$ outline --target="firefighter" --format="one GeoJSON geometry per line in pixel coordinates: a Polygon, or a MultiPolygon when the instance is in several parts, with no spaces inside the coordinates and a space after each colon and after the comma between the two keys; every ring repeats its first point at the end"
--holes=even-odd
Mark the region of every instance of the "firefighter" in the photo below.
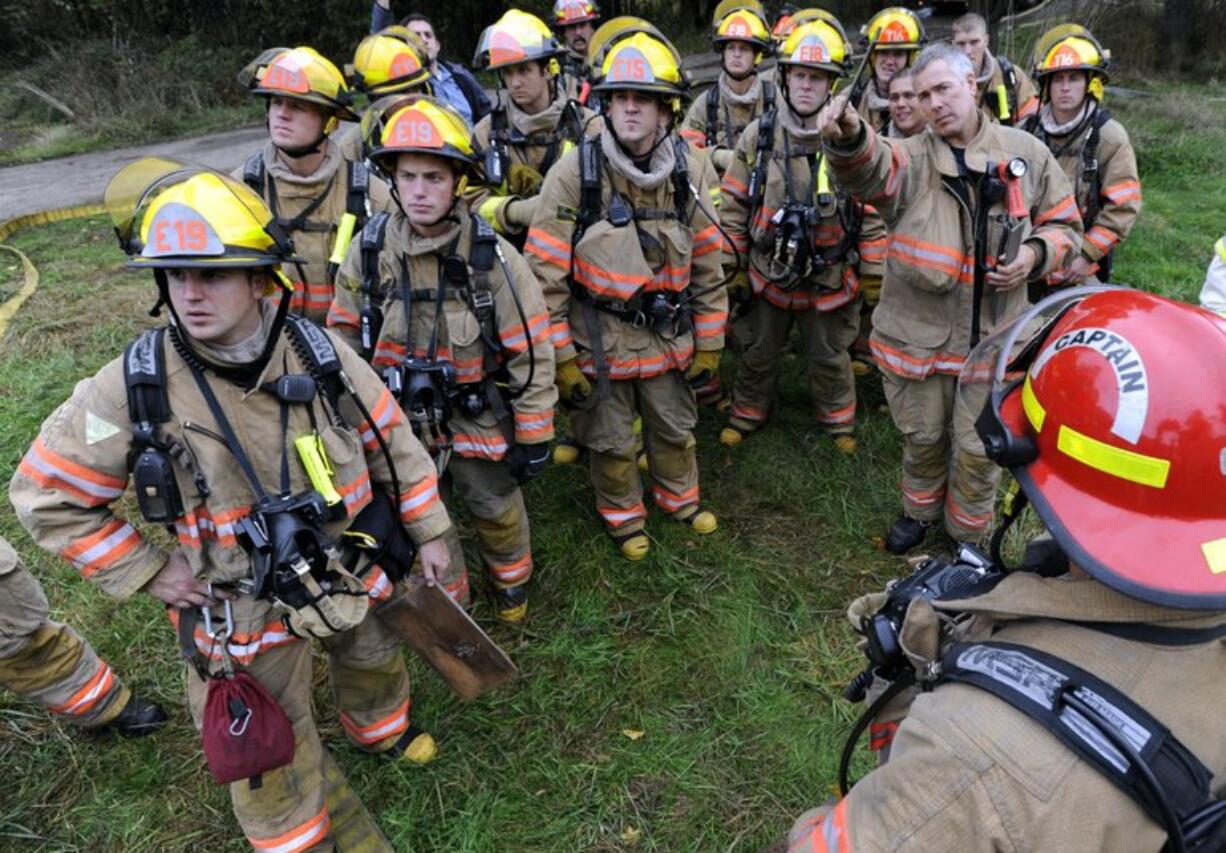
{"type": "Polygon", "coordinates": [[[600,13],[597,3],[592,0],[555,0],[552,7],[552,23],[554,31],[566,50],[561,59],[562,71],[562,86],[568,98],[587,105],[591,91],[591,82],[587,60],[588,48],[595,32],[600,13]]]}
{"type": "MultiPolygon", "coordinates": [[[[392,25],[362,39],[355,51],[352,64],[346,68],[352,90],[366,97],[368,108],[384,97],[417,93],[430,94],[432,74],[426,49],[419,37],[406,27],[399,25],[392,25]]],[[[350,124],[335,134],[334,141],[339,144],[346,159],[355,162],[364,161],[365,155],[360,124],[350,124]]],[[[390,209],[390,195],[388,197],[379,209],[390,209]]]]}
{"type": "Polygon", "coordinates": [[[1113,251],[1129,234],[1141,209],[1142,195],[1135,154],[1126,130],[1103,106],[1110,55],[1087,29],[1075,25],[1059,26],[1040,38],[1034,76],[1040,85],[1042,106],[1022,127],[1045,143],[1057,159],[1073,187],[1086,234],[1080,250],[1065,268],[1054,272],[1044,281],[1048,287],[1110,281],[1113,251]]]}
{"type": "Polygon", "coordinates": [[[953,21],[953,44],[968,56],[975,71],[979,105],[992,120],[1008,126],[1017,126],[1037,112],[1040,106],[1037,89],[1028,74],[1003,55],[994,55],[989,49],[990,36],[985,18],[975,13],[968,13],[953,21]]]}
{"type": "Polygon", "coordinates": [[[586,139],[547,174],[526,246],[527,259],[541,281],[550,308],[560,399],[571,406],[575,437],[590,450],[590,470],[600,516],[626,559],[642,560],[649,551],[642,483],[635,456],[634,419],[640,414],[656,505],[699,535],[715,531],[717,518],[701,505],[693,432],[698,410],[689,382],[699,384],[718,371],[728,304],[720,273],[721,236],[707,189],[716,183],[708,160],[695,158],[674,130],[686,84],[675,49],[663,39],[639,31],[614,43],[605,56],[598,85],[605,125],[599,138],[586,139]]]}
{"type": "MultiPolygon", "coordinates": [[[[490,573],[496,615],[505,622],[522,622],[528,611],[527,585],[533,570],[529,523],[520,486],[540,474],[548,460],[548,442],[553,438],[554,358],[549,339],[549,316],[538,285],[519,252],[467,207],[461,196],[477,165],[471,130],[457,111],[438,99],[419,97],[367,119],[367,144],[372,163],[392,183],[396,209],[390,216],[375,219],[354,245],[343,267],[328,324],[379,369],[395,391],[409,421],[444,473],[444,495],[453,487],[474,518],[481,555],[490,573]]],[[[452,541],[453,562],[464,560],[456,539],[452,541]]]]}
{"type": "Polygon", "coordinates": [[[714,85],[693,101],[682,123],[680,134],[693,147],[707,149],[718,175],[722,177],[731,163],[734,150],[745,128],[775,104],[776,84],[763,78],[758,71],[761,61],[773,45],[763,16],[749,5],[729,10],[715,21],[712,38],[714,49],[721,57],[721,71],[714,85]]]}
{"type": "MultiPolygon", "coordinates": [[[[24,565],[11,545],[0,537],[0,686],[43,706],[57,718],[93,733],[112,731],[126,737],[138,737],[153,733],[164,725],[168,717],[160,706],[131,692],[110,667],[72,627],[48,620],[48,601],[40,584],[24,565]]],[[[90,552],[79,549],[63,554],[87,575],[92,569],[90,552]]],[[[86,491],[97,487],[85,479],[77,485],[86,491]]],[[[43,472],[31,471],[35,477],[46,477],[43,472]]]]}
{"type": "Polygon", "coordinates": [[[898,139],[910,137],[922,132],[927,126],[927,119],[919,105],[914,83],[914,74],[909,67],[899,72],[891,79],[888,90],[890,120],[884,132],[887,137],[898,139]]]}
{"type": "Polygon", "coordinates": [[[475,68],[499,72],[503,90],[495,109],[474,128],[476,149],[485,153],[484,183],[467,198],[469,206],[521,250],[535,209],[542,180],[551,167],[586,134],[600,133],[597,115],[569,97],[559,83],[560,69],[559,58],[565,51],[541,19],[527,13],[512,9],[483,32],[474,61],[475,68]]]}
{"type": "Polygon", "coordinates": [[[280,226],[294,242],[299,258],[295,263],[296,282],[290,309],[322,324],[332,301],[335,274],[353,234],[366,219],[370,183],[359,160],[347,160],[341,147],[330,139],[341,121],[357,121],[350,90],[338,68],[309,46],[291,49],[275,48],[261,54],[241,71],[238,78],[251,94],[266,99],[269,141],[232,174],[246,183],[268,204],[280,226]]]}
{"type": "Polygon", "coordinates": [[[732,267],[727,283],[732,302],[751,300],[751,338],[739,359],[728,424],[720,433],[721,444],[736,446],[765,423],[775,394],[782,357],[793,324],[800,326],[817,422],[841,452],[854,454],[855,386],[848,349],[858,332],[862,278],[881,279],[886,245],[885,225],[873,209],[851,198],[832,177],[822,149],[817,117],[836,80],[846,75],[850,49],[840,29],[821,19],[800,23],[785,42],[778,59],[783,100],[745,130],[722,185],[722,217],[736,255],[746,255],[745,268],[732,267]]]}
{"type": "Polygon", "coordinates": [[[870,75],[859,82],[850,94],[861,115],[879,133],[883,132],[890,119],[889,85],[894,76],[911,65],[926,41],[922,21],[914,12],[903,7],[889,7],[875,14],[864,27],[862,33],[863,43],[869,53],[870,75]]]}
{"type": "Polygon", "coordinates": [[[888,760],[854,785],[837,804],[809,812],[795,823],[788,841],[796,853],[896,850],[1000,851],[1223,850],[1226,839],[1221,779],[1226,772],[1226,733],[1211,713],[1226,673],[1226,549],[1226,503],[1221,464],[1223,392],[1220,377],[1226,368],[1226,321],[1195,307],[1136,291],[1067,288],[981,344],[959,382],[959,405],[969,405],[996,464],[1007,467],[1067,557],[1066,568],[1043,575],[1023,568],[948,566],[962,574],[957,593],[930,602],[922,595],[896,601],[904,614],[897,629],[887,628],[882,604],[890,594],[875,594],[851,606],[869,618],[879,649],[898,649],[883,662],[892,682],[879,689],[909,690],[913,699],[900,722],[876,734],[878,743],[889,742],[888,760]]]}
{"type": "Polygon", "coordinates": [[[943,520],[945,531],[957,541],[978,541],[992,521],[997,474],[972,429],[968,413],[954,407],[955,380],[971,349],[997,326],[1010,320],[1028,304],[1025,284],[1061,268],[1080,250],[1082,227],[1070,185],[1048,149],[1027,133],[992,122],[978,109],[973,68],[965,54],[946,44],[932,44],[922,52],[914,67],[916,89],[932,130],[901,141],[882,138],[838,95],[819,116],[829,162],[840,185],[877,206],[891,230],[886,273],[870,342],[883,382],[892,418],[904,437],[902,484],[903,512],[886,536],[886,549],[901,554],[920,544],[931,527],[943,520]]]}
{"type": "MultiPolygon", "coordinates": [[[[407,539],[416,544],[421,574],[463,599],[467,580],[453,576],[444,536],[450,526],[430,460],[378,376],[352,351],[289,310],[291,284],[280,268],[294,260],[291,245],[258,195],[239,180],[160,158],[145,158],[122,169],[107,186],[106,201],[131,268],[151,270],[173,322],[142,333],[123,354],[84,381],[46,421],[11,482],[10,495],[19,519],[39,546],[78,562],[89,579],[120,600],[144,593],[166,603],[188,660],[188,702],[199,730],[243,729],[229,704],[208,703],[215,685],[241,672],[283,713],[295,743],[290,763],[229,784],[235,814],[254,849],[302,850],[327,845],[352,829],[324,801],[343,780],[324,750],[313,718],[312,638],[320,638],[327,650],[333,692],[347,738],[361,750],[413,763],[429,762],[437,749],[432,737],[410,723],[410,689],[399,641],[368,610],[371,601],[391,596],[395,576],[409,567],[361,560],[352,543],[380,546],[407,539]],[[178,542],[170,552],[114,511],[131,479],[144,522],[170,528],[178,542]]],[[[226,756],[229,761],[260,760],[246,753],[226,756]]]]}

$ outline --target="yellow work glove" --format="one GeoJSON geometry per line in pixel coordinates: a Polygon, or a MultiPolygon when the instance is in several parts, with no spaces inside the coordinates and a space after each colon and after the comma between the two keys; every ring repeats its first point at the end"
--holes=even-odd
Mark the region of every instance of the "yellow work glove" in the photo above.
{"type": "Polygon", "coordinates": [[[717,375],[719,370],[721,351],[717,350],[704,350],[695,352],[692,364],[686,372],[685,377],[692,386],[704,384],[713,376],[717,375]]]}
{"type": "Polygon", "coordinates": [[[537,194],[544,178],[539,171],[531,166],[524,164],[513,164],[509,170],[507,184],[510,194],[525,197],[533,196],[537,194]]]}
{"type": "Polygon", "coordinates": [[[564,401],[575,405],[580,405],[590,397],[592,390],[591,384],[578,367],[576,360],[572,358],[558,363],[556,367],[556,384],[558,388],[560,398],[564,401]]]}
{"type": "Polygon", "coordinates": [[[867,303],[871,306],[875,306],[879,302],[881,293],[882,283],[882,276],[870,274],[862,274],[860,277],[861,290],[867,303]]]}

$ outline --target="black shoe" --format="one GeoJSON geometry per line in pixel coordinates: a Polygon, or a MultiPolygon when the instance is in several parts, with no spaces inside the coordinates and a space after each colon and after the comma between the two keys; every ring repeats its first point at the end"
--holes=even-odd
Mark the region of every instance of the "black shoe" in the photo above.
{"type": "Polygon", "coordinates": [[[904,515],[900,515],[888,532],[885,541],[885,549],[892,553],[901,555],[922,544],[934,522],[920,521],[904,515]]]}
{"type": "Polygon", "coordinates": [[[168,720],[168,716],[160,706],[153,702],[132,694],[128,702],[117,716],[106,724],[94,730],[98,732],[114,732],[124,737],[142,737],[153,733],[162,727],[168,720]]]}

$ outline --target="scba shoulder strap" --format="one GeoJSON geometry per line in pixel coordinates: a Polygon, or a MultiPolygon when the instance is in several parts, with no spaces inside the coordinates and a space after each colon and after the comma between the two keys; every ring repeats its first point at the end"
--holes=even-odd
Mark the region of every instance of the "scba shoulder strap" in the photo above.
{"type": "Polygon", "coordinates": [[[1215,799],[1211,792],[1212,772],[1156,718],[1118,689],[1064,659],[1033,648],[1002,642],[955,644],[940,660],[938,681],[969,685],[989,692],[1039,724],[1126,794],[1169,833],[1169,850],[1216,850],[1226,830],[1226,801],[1215,799]]]}

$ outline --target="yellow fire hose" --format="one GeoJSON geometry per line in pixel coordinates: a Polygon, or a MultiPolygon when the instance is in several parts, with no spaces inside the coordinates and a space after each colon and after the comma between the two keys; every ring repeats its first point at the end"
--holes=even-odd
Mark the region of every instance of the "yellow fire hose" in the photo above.
{"type": "Polygon", "coordinates": [[[40,279],[37,268],[22,251],[4,242],[19,230],[28,227],[105,214],[107,209],[100,202],[23,215],[0,223],[0,249],[13,253],[20,260],[23,270],[24,281],[20,289],[0,306],[0,340],[4,337],[11,319],[37,289],[40,279]]]}

